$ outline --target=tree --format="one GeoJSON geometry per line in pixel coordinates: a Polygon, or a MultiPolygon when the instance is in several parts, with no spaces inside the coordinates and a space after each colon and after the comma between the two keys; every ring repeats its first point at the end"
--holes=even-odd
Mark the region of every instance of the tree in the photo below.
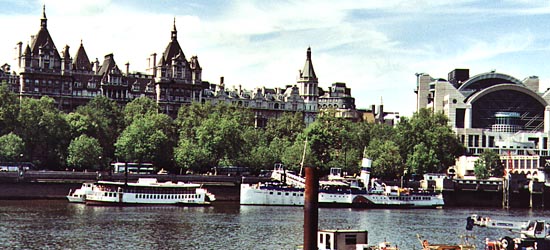
{"type": "Polygon", "coordinates": [[[150,114],[148,119],[151,119],[154,124],[154,127],[159,130],[165,135],[167,139],[164,143],[160,145],[159,152],[154,158],[153,161],[156,165],[163,168],[167,170],[175,170],[174,161],[174,148],[177,144],[178,140],[177,132],[172,118],[165,114],[150,114]]]}
{"type": "Polygon", "coordinates": [[[210,165],[210,157],[211,155],[207,148],[196,145],[194,141],[190,140],[187,138],[180,138],[178,145],[174,150],[174,159],[179,167],[180,166],[183,171],[188,172],[186,171],[199,172],[205,172],[209,170],[203,167],[210,165]]]}
{"type": "Polygon", "coordinates": [[[9,90],[7,84],[1,84],[0,87],[0,135],[4,135],[14,131],[17,126],[17,120],[19,108],[19,103],[16,94],[9,90]]]}
{"type": "MultiPolygon", "coordinates": [[[[289,142],[290,146],[286,146],[284,150],[284,154],[282,156],[282,161],[285,166],[290,169],[294,170],[298,173],[300,173],[301,164],[303,160],[304,167],[309,166],[318,166],[314,164],[315,160],[315,157],[312,152],[308,142],[306,139],[304,134],[300,134],[294,142],[289,142]]],[[[303,168],[302,171],[303,174],[303,168]]]]}
{"type": "Polygon", "coordinates": [[[414,151],[410,157],[407,160],[408,171],[406,172],[413,173],[422,174],[427,173],[434,172],[438,171],[438,167],[440,163],[434,150],[427,147],[422,143],[414,146],[414,151]]]}
{"type": "Polygon", "coordinates": [[[24,146],[25,146],[23,141],[20,137],[13,133],[8,133],[10,134],[0,136],[0,157],[1,161],[21,161],[21,156],[24,151],[24,146]]]}
{"type": "Polygon", "coordinates": [[[489,150],[484,151],[474,163],[474,173],[477,179],[486,179],[491,176],[497,176],[499,177],[503,175],[504,167],[500,159],[500,156],[496,152],[489,150]]]}
{"type": "Polygon", "coordinates": [[[72,138],[75,138],[83,134],[96,138],[103,149],[103,159],[107,162],[114,158],[114,144],[124,126],[122,111],[114,101],[102,95],[98,95],[91,100],[84,106],[79,106],[74,113],[70,113],[67,118],[68,123],[70,124],[72,133],[73,133],[72,138]]]}
{"type": "Polygon", "coordinates": [[[168,138],[162,129],[158,128],[156,121],[155,114],[135,119],[120,135],[115,144],[115,155],[126,162],[136,162],[140,163],[145,162],[154,162],[161,153],[164,148],[163,146],[168,142],[168,138]]]}
{"type": "Polygon", "coordinates": [[[144,117],[150,114],[157,114],[160,109],[159,105],[152,99],[147,97],[139,97],[126,104],[123,112],[125,124],[127,125],[131,124],[135,120],[144,117]]]}
{"type": "Polygon", "coordinates": [[[176,119],[175,123],[179,130],[180,137],[194,137],[195,133],[195,129],[214,112],[215,107],[209,101],[203,104],[195,102],[188,106],[182,106],[178,111],[178,115],[176,119]]]}
{"type": "Polygon", "coordinates": [[[398,147],[393,141],[387,140],[385,141],[377,139],[373,139],[365,151],[366,155],[365,157],[373,160],[372,165],[372,172],[373,176],[377,176],[383,178],[397,178],[402,176],[404,172],[404,167],[402,163],[403,162],[400,156],[398,147]]]}
{"type": "MultiPolygon", "coordinates": [[[[430,109],[421,109],[415,113],[411,119],[403,117],[396,127],[397,134],[395,140],[400,150],[401,157],[409,163],[419,162],[422,157],[430,164],[438,162],[437,166],[433,168],[434,172],[444,172],[450,166],[454,165],[456,158],[464,153],[464,147],[460,142],[457,137],[448,124],[448,119],[443,113],[439,112],[434,114],[430,109]],[[424,148],[414,148],[422,143],[424,148]],[[435,155],[436,160],[427,160],[435,155]],[[429,154],[424,157],[418,154],[429,154]]],[[[424,173],[415,173],[419,175],[424,173]]]]}
{"type": "Polygon", "coordinates": [[[250,158],[244,157],[245,154],[249,154],[253,147],[250,141],[245,140],[245,136],[250,136],[257,137],[253,131],[253,114],[248,110],[222,104],[215,106],[208,103],[204,104],[194,104],[186,108],[180,109],[176,123],[179,129],[179,140],[178,145],[174,150],[175,158],[177,165],[186,169],[191,169],[195,171],[206,172],[212,167],[220,164],[239,165],[250,163],[250,158]],[[194,147],[190,152],[190,147],[194,147]],[[206,114],[202,112],[210,112],[206,114]]]}
{"type": "Polygon", "coordinates": [[[477,179],[487,179],[489,176],[489,170],[486,163],[484,158],[483,157],[479,157],[474,163],[474,173],[477,179]]]}
{"type": "Polygon", "coordinates": [[[231,159],[234,165],[238,156],[243,153],[242,148],[244,141],[241,135],[243,130],[237,120],[224,117],[216,118],[218,117],[213,117],[204,121],[196,130],[196,137],[198,145],[204,147],[207,151],[211,153],[211,164],[218,165],[218,161],[225,159],[231,159]]]}
{"type": "Polygon", "coordinates": [[[86,169],[101,170],[103,166],[102,165],[102,149],[97,139],[90,137],[86,135],[80,135],[80,136],[72,140],[69,146],[68,150],[67,165],[75,168],[81,170],[86,169]]]}
{"type": "Polygon", "coordinates": [[[274,138],[287,138],[292,141],[294,141],[297,135],[303,131],[305,127],[305,124],[303,120],[303,114],[300,112],[295,112],[293,113],[283,113],[281,117],[276,118],[272,118],[268,120],[267,125],[265,129],[266,133],[265,136],[270,143],[274,138]]]}
{"type": "Polygon", "coordinates": [[[23,139],[26,147],[25,157],[27,157],[39,165],[52,169],[64,169],[66,153],[70,140],[70,131],[69,126],[64,116],[55,105],[55,101],[48,96],[44,96],[39,99],[25,98],[21,99],[21,108],[18,119],[20,126],[16,129],[16,133],[23,139]]]}

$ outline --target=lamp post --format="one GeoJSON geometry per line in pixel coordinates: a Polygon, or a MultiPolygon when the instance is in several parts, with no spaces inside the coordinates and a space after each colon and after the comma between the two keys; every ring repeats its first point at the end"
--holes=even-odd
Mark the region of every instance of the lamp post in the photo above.
{"type": "Polygon", "coordinates": [[[99,170],[100,171],[104,170],[102,168],[103,165],[102,162],[102,156],[98,156],[98,160],[99,170]]]}

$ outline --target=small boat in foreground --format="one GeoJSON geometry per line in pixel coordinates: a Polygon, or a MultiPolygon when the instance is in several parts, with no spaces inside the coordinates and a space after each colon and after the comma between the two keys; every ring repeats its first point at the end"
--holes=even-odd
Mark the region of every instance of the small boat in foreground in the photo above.
{"type": "Polygon", "coordinates": [[[200,184],[179,182],[175,183],[171,182],[157,182],[157,178],[140,178],[137,183],[114,182],[106,181],[100,181],[93,185],[93,189],[92,193],[86,196],[86,204],[89,205],[209,205],[211,201],[215,201],[215,196],[207,191],[206,189],[202,188],[200,184]]]}
{"type": "Polygon", "coordinates": [[[92,194],[93,183],[83,183],[81,187],[77,189],[73,190],[69,190],[69,194],[65,197],[70,201],[68,202],[79,203],[85,203],[86,199],[86,195],[92,194]]]}
{"type": "Polygon", "coordinates": [[[417,237],[420,242],[422,246],[422,250],[475,250],[476,248],[475,244],[469,242],[470,239],[474,239],[476,237],[472,236],[461,236],[461,243],[459,244],[435,244],[429,243],[427,239],[422,239],[422,236],[421,236],[417,234],[417,237]]]}

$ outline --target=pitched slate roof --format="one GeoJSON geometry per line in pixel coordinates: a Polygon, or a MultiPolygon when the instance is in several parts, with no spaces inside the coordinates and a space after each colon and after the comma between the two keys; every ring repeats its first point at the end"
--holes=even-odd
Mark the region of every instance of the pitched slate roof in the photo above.
{"type": "Polygon", "coordinates": [[[50,35],[48,30],[47,29],[47,20],[45,12],[45,7],[44,5],[43,12],[43,16],[41,20],[41,27],[39,31],[36,36],[32,39],[30,47],[31,51],[33,55],[39,55],[39,48],[41,47],[44,49],[48,50],[52,50],[56,59],[60,59],[60,56],[50,35]]]}
{"type": "Polygon", "coordinates": [[[106,55],[102,64],[100,67],[99,71],[98,73],[103,76],[110,72],[113,68],[116,71],[120,71],[114,60],[114,57],[112,53],[107,55],[106,55]]]}
{"type": "Polygon", "coordinates": [[[176,57],[180,57],[177,59],[181,59],[186,60],[185,55],[179,44],[177,40],[177,32],[175,22],[175,18],[173,28],[171,32],[171,40],[167,46],[159,62],[159,65],[163,66],[167,65],[171,65],[172,61],[172,58],[176,57]]]}
{"type": "Polygon", "coordinates": [[[79,48],[75,56],[73,61],[74,63],[74,69],[79,70],[91,71],[92,69],[92,65],[83,46],[82,40],[79,48]]]}

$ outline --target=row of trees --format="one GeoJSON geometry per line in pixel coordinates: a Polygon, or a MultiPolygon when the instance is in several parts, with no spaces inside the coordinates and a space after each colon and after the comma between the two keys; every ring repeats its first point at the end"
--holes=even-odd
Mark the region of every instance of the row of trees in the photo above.
{"type": "Polygon", "coordinates": [[[0,93],[0,155],[1,161],[31,161],[43,168],[56,169],[74,168],[79,169],[101,169],[107,167],[110,161],[152,162],[157,166],[176,172],[186,171],[207,172],[214,166],[244,166],[256,171],[272,168],[274,163],[279,162],[297,170],[302,162],[309,166],[316,166],[325,171],[333,167],[341,167],[349,173],[356,173],[362,157],[370,157],[373,161],[373,175],[386,178],[396,178],[405,174],[422,174],[428,172],[441,172],[453,164],[456,157],[464,153],[464,148],[448,125],[446,116],[440,113],[434,114],[428,110],[421,110],[409,118],[405,117],[394,127],[381,124],[372,124],[364,122],[355,123],[336,117],[330,111],[321,116],[313,123],[306,127],[301,113],[287,113],[276,119],[269,120],[267,127],[259,129],[254,126],[254,114],[249,110],[231,106],[194,103],[181,108],[176,119],[160,113],[158,105],[150,98],[138,98],[121,108],[113,101],[103,96],[97,96],[86,105],[78,107],[74,112],[66,114],[59,111],[53,99],[46,97],[38,99],[20,98],[2,86],[0,93]]]}

